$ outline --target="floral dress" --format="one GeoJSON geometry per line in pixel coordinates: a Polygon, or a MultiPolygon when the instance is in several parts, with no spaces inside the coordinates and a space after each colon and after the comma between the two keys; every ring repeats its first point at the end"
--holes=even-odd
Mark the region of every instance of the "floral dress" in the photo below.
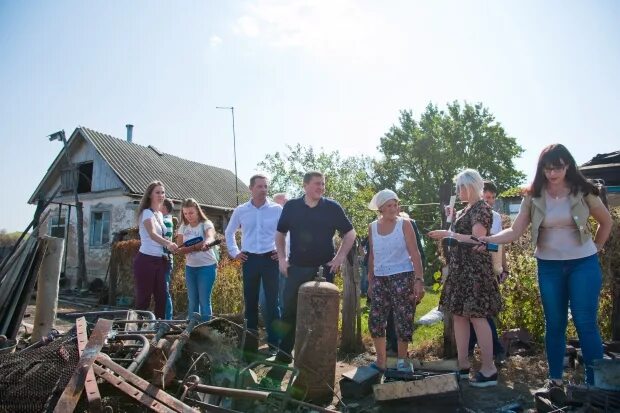
{"type": "MultiPolygon", "coordinates": [[[[459,244],[451,248],[448,259],[449,267],[449,273],[443,287],[439,304],[440,310],[457,315],[473,318],[484,318],[495,315],[501,310],[502,304],[498,282],[493,272],[492,259],[489,251],[477,252],[466,244],[459,244]]],[[[472,234],[472,228],[477,222],[486,228],[488,235],[491,228],[492,218],[491,208],[482,199],[470,207],[458,212],[454,231],[461,234],[472,234]]]]}

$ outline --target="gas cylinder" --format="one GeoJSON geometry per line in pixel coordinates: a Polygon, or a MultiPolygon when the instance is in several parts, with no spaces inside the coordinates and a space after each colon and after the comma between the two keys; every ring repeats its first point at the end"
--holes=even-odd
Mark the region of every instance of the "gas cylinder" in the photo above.
{"type": "Polygon", "coordinates": [[[338,289],[334,284],[327,282],[322,276],[322,266],[314,281],[306,282],[299,288],[298,299],[294,356],[294,365],[300,370],[300,374],[295,383],[295,387],[305,392],[307,399],[316,401],[331,400],[333,393],[337,355],[338,319],[340,294],[338,289]]]}

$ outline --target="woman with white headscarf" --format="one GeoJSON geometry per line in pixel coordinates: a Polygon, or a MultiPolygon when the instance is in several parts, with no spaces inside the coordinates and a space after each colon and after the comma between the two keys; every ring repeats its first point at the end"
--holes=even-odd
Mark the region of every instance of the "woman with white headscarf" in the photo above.
{"type": "Polygon", "coordinates": [[[371,307],[369,319],[369,327],[375,345],[377,357],[376,361],[372,366],[383,372],[386,368],[386,326],[389,313],[393,310],[398,343],[397,370],[404,372],[412,370],[411,364],[406,361],[408,344],[412,340],[415,306],[424,296],[424,284],[421,259],[412,225],[405,219],[399,216],[400,211],[399,198],[393,191],[385,189],[376,193],[369,205],[370,209],[379,211],[381,217],[369,225],[369,252],[368,275],[369,282],[368,295],[371,299],[371,307]]]}

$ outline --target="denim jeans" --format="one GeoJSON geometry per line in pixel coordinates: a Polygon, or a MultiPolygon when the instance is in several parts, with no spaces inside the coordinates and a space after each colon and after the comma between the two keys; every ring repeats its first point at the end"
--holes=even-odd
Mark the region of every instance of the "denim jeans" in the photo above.
{"type": "MultiPolygon", "coordinates": [[[[278,354],[278,360],[283,361],[290,362],[290,358],[286,353],[290,354],[293,349],[295,341],[298,292],[301,285],[306,282],[311,281],[316,277],[319,267],[303,267],[290,265],[288,269],[288,277],[286,277],[286,281],[284,289],[284,310],[281,323],[282,340],[280,344],[280,348],[282,352],[278,354]]],[[[325,273],[324,275],[328,282],[333,282],[334,274],[330,273],[325,273]]]]}
{"type": "Polygon", "coordinates": [[[188,297],[188,318],[194,312],[200,313],[202,320],[207,322],[212,316],[211,296],[216,277],[217,264],[212,264],[214,265],[195,267],[186,266],[186,282],[188,297]]]}
{"type": "Polygon", "coordinates": [[[368,288],[368,267],[362,263],[359,267],[360,269],[360,286],[361,294],[365,296],[367,294],[368,288]]]}
{"type": "Polygon", "coordinates": [[[171,286],[172,262],[171,260],[168,260],[167,266],[165,274],[166,290],[166,300],[165,315],[165,319],[171,320],[173,316],[173,307],[171,294],[170,290],[171,286]]]}
{"type": "MultiPolygon", "coordinates": [[[[283,312],[283,294],[285,282],[286,278],[280,273],[279,276],[278,288],[277,305],[280,316],[283,312]]],[[[259,305],[263,319],[264,321],[267,317],[267,312],[266,297],[263,283],[261,282],[260,288],[259,299],[259,305]]]]}
{"type": "Polygon", "coordinates": [[[245,311],[245,317],[247,321],[247,329],[257,333],[258,327],[259,294],[261,283],[264,287],[265,293],[264,320],[268,337],[268,344],[278,347],[279,341],[279,336],[273,328],[273,322],[280,319],[280,313],[278,307],[278,291],[279,279],[278,262],[274,260],[269,256],[253,254],[249,254],[247,259],[243,264],[243,284],[245,311]]]}
{"type": "Polygon", "coordinates": [[[598,304],[602,281],[602,275],[597,254],[584,258],[568,260],[548,260],[538,259],[538,279],[542,303],[545,316],[545,343],[549,369],[549,377],[553,379],[562,379],[564,352],[569,305],[578,335],[586,367],[586,380],[587,384],[593,384],[592,361],[603,357],[603,346],[597,323],[598,304]]]}

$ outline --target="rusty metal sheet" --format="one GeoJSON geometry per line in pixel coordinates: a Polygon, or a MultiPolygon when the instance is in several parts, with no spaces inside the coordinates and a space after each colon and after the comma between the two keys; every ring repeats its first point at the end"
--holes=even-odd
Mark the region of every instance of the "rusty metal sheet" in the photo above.
{"type": "Polygon", "coordinates": [[[197,411],[169,394],[114,362],[106,355],[100,354],[95,361],[109,370],[102,369],[95,365],[95,373],[120,389],[130,396],[151,408],[154,404],[165,407],[169,410],[157,410],[160,411],[169,411],[183,413],[195,413],[197,411]],[[126,382],[127,385],[121,384],[126,382]],[[139,395],[142,392],[143,396],[139,395]]]}
{"type": "MultiPolygon", "coordinates": [[[[100,413],[103,409],[101,402],[101,398],[94,373],[92,367],[89,368],[86,376],[85,387],[87,398],[89,402],[89,412],[94,413],[100,413]]],[[[85,317],[81,317],[76,320],[76,322],[78,349],[80,357],[82,356],[88,340],[87,329],[87,323],[85,317]]]]}
{"type": "Polygon", "coordinates": [[[53,413],[73,412],[78,402],[85,385],[87,374],[100,351],[103,346],[104,342],[111,330],[113,321],[100,318],[97,323],[83,351],[75,371],[57,403],[53,413]]]}

